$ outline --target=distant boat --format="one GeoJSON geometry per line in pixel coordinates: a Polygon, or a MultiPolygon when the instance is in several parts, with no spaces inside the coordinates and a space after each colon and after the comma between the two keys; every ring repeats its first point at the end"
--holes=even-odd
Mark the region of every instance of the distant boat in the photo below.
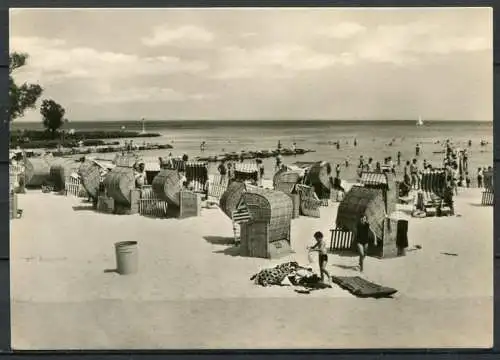
{"type": "Polygon", "coordinates": [[[424,124],[424,123],[421,116],[420,115],[417,121],[417,126],[423,126],[424,124]]]}

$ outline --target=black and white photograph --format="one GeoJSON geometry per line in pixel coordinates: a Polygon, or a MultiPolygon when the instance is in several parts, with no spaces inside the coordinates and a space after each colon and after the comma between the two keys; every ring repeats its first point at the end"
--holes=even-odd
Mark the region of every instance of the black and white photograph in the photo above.
{"type": "Polygon", "coordinates": [[[65,8],[9,9],[10,243],[11,343],[14,350],[253,349],[351,349],[492,348],[493,339],[493,13],[492,8],[267,8],[65,8]]]}

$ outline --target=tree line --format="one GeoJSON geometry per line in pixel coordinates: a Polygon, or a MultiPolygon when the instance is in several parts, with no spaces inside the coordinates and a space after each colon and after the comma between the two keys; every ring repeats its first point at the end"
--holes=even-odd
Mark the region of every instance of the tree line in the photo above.
{"type": "MultiPolygon", "coordinates": [[[[44,88],[38,84],[31,84],[26,82],[22,84],[17,84],[14,79],[14,75],[16,70],[26,65],[29,58],[28,53],[22,53],[14,52],[9,55],[9,121],[13,121],[18,118],[23,117],[27,110],[35,109],[37,101],[42,96],[44,88]]],[[[68,121],[65,117],[66,111],[63,106],[51,99],[45,99],[41,101],[40,110],[43,125],[48,132],[50,132],[53,139],[64,123],[68,121]]]]}

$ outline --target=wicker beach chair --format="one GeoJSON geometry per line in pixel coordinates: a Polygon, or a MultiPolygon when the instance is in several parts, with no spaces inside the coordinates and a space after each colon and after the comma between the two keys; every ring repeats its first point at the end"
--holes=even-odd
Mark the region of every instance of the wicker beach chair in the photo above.
{"type": "Polygon", "coordinates": [[[163,218],[167,216],[167,210],[168,206],[166,201],[158,198],[153,191],[152,186],[146,185],[141,188],[141,195],[139,201],[139,214],[145,216],[149,216],[159,218],[163,218]]]}
{"type": "Polygon", "coordinates": [[[446,175],[444,170],[432,170],[423,172],[421,176],[421,191],[418,196],[417,205],[418,209],[425,211],[426,216],[435,216],[440,211],[448,211],[446,207],[443,204],[443,198],[446,185],[446,175]]]}
{"type": "Polygon", "coordinates": [[[319,218],[320,216],[320,211],[319,207],[321,206],[321,200],[318,199],[315,192],[313,188],[309,186],[301,184],[297,184],[296,189],[300,197],[300,211],[302,215],[310,217],[319,218]]]}
{"type": "Polygon", "coordinates": [[[228,181],[227,177],[223,177],[220,175],[216,175],[210,177],[208,181],[207,200],[218,204],[221,198],[223,193],[227,190],[228,186],[228,181]]]}
{"type": "Polygon", "coordinates": [[[493,177],[493,173],[492,171],[488,171],[484,173],[484,185],[485,189],[482,193],[481,204],[484,206],[493,206],[494,204],[494,198],[493,177]]]}

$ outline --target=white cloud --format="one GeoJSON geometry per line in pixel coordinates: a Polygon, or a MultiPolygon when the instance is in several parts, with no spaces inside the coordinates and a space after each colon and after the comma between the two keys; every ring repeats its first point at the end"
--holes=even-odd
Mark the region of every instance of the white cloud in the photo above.
{"type": "Polygon", "coordinates": [[[140,57],[136,55],[112,52],[101,52],[91,48],[83,47],[67,47],[65,41],[58,39],[46,39],[34,37],[11,37],[10,42],[12,51],[26,52],[31,56],[27,65],[19,70],[18,75],[24,80],[49,82],[56,82],[71,78],[93,78],[106,80],[145,75],[164,75],[174,73],[198,73],[207,70],[209,65],[201,61],[186,61],[176,57],[167,56],[149,57],[140,57]]]}
{"type": "Polygon", "coordinates": [[[387,25],[379,26],[372,31],[368,32],[359,42],[354,45],[354,51],[358,57],[369,61],[391,63],[398,65],[403,65],[418,62],[423,54],[449,54],[455,52],[468,52],[488,50],[492,49],[492,37],[472,35],[460,36],[448,33],[441,27],[435,24],[430,24],[422,21],[399,25],[387,25]]]}
{"type": "Polygon", "coordinates": [[[348,65],[352,63],[349,53],[344,56],[317,52],[302,46],[281,44],[283,45],[270,46],[253,49],[248,49],[237,47],[229,47],[222,49],[221,54],[222,64],[223,70],[212,76],[215,78],[223,79],[236,78],[249,78],[259,76],[276,78],[289,77],[294,76],[295,72],[320,70],[337,65],[348,65]]]}
{"type": "Polygon", "coordinates": [[[182,102],[191,100],[195,101],[208,100],[218,97],[214,94],[209,94],[199,93],[189,94],[181,92],[171,88],[153,87],[125,88],[113,88],[109,86],[103,87],[102,86],[93,90],[95,90],[91,97],[85,98],[80,97],[74,102],[93,103],[150,103],[173,102],[182,102]]]}
{"type": "Polygon", "coordinates": [[[258,35],[256,32],[245,32],[240,35],[240,37],[245,38],[247,38],[254,37],[258,35]]]}
{"type": "Polygon", "coordinates": [[[366,31],[366,29],[363,25],[353,22],[343,22],[318,30],[318,34],[333,38],[344,39],[350,38],[366,31]]]}
{"type": "Polygon", "coordinates": [[[214,41],[214,35],[205,29],[200,27],[188,25],[175,28],[171,28],[166,25],[154,27],[152,36],[141,38],[143,44],[150,47],[155,47],[174,44],[176,43],[185,45],[187,42],[208,43],[214,41]]]}

